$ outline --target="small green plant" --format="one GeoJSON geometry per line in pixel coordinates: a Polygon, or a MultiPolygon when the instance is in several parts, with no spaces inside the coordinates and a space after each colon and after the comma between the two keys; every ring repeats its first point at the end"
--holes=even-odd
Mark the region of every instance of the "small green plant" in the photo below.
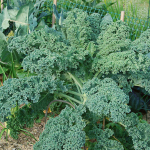
{"type": "Polygon", "coordinates": [[[18,137],[18,133],[19,135],[20,131],[24,133],[25,134],[26,132],[30,135],[35,139],[35,138],[32,134],[27,131],[28,130],[22,129],[25,127],[33,127],[33,126],[35,119],[38,124],[44,116],[44,112],[43,114],[42,111],[38,112],[34,112],[32,108],[31,109],[30,104],[28,104],[17,110],[14,110],[18,108],[16,106],[11,113],[11,116],[8,116],[7,127],[10,131],[10,136],[14,138],[15,139],[19,138],[18,137]]]}
{"type": "Polygon", "coordinates": [[[10,131],[7,127],[7,126],[6,122],[4,127],[0,122],[0,126],[2,127],[2,129],[0,133],[0,139],[1,139],[3,134],[4,134],[5,131],[6,133],[6,142],[10,133],[10,131]]]}
{"type": "Polygon", "coordinates": [[[0,124],[3,128],[0,134],[0,140],[4,132],[6,132],[6,141],[9,135],[13,138],[16,139],[18,139],[18,135],[21,131],[24,134],[29,136],[33,138],[37,141],[35,137],[28,131],[22,128],[27,127],[32,127],[34,122],[34,118],[31,116],[33,116],[31,111],[29,110],[32,110],[28,107],[30,106],[25,105],[25,106],[21,108],[23,109],[19,109],[18,104],[16,107],[12,108],[11,109],[11,116],[10,114],[7,118],[8,120],[9,121],[5,122],[5,128],[0,122],[0,124]]]}

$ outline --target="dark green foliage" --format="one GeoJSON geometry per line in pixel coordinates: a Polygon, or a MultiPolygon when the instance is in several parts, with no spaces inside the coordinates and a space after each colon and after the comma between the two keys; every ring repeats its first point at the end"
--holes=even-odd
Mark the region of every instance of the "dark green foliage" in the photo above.
{"type": "Polygon", "coordinates": [[[129,93],[129,99],[130,97],[129,104],[131,106],[131,110],[134,112],[138,112],[142,110],[144,110],[146,113],[148,109],[147,103],[147,99],[149,99],[148,94],[146,91],[147,95],[143,93],[142,92],[142,91],[145,92],[145,90],[138,87],[133,87],[132,90],[133,91],[129,93]]]}
{"type": "Polygon", "coordinates": [[[105,130],[104,132],[101,128],[101,125],[98,129],[97,127],[91,130],[91,132],[90,130],[88,134],[90,139],[96,138],[97,141],[88,149],[91,150],[101,150],[99,149],[103,150],[110,149],[115,150],[117,149],[124,150],[123,146],[119,142],[114,140],[110,140],[110,138],[114,133],[113,131],[109,129],[105,129],[105,130]]]}
{"type": "Polygon", "coordinates": [[[48,92],[43,92],[39,95],[41,95],[39,101],[36,103],[31,103],[31,106],[34,112],[36,112],[40,110],[41,111],[46,110],[49,103],[54,99],[54,95],[48,92]]]}
{"type": "Polygon", "coordinates": [[[148,150],[150,149],[150,132],[149,134],[150,130],[150,126],[147,122],[145,123],[141,123],[138,118],[136,114],[132,113],[128,115],[125,120],[122,121],[122,124],[124,124],[124,126],[127,131],[132,138],[133,144],[134,144],[134,148],[135,150],[139,150],[143,149],[148,150]]]}
{"type": "Polygon", "coordinates": [[[38,118],[38,121],[44,117],[44,113],[41,112],[43,111],[36,111],[36,112],[31,108],[29,106],[25,105],[13,114],[12,113],[10,117],[9,115],[9,118],[7,122],[7,127],[10,131],[10,136],[14,138],[14,139],[18,139],[18,134],[20,133],[21,129],[23,129],[25,127],[29,127],[27,128],[33,127],[34,121],[34,120],[38,118]]]}
{"type": "Polygon", "coordinates": [[[115,140],[115,138],[120,141],[120,142],[123,146],[125,150],[134,150],[133,146],[132,137],[128,135],[128,133],[124,127],[119,124],[114,123],[110,122],[107,123],[106,121],[107,126],[106,124],[106,128],[108,128],[114,131],[114,137],[111,138],[114,140],[115,140]]]}

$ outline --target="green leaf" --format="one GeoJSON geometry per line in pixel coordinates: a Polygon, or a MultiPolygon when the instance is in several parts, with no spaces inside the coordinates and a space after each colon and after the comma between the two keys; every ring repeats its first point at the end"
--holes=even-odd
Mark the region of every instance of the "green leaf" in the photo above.
{"type": "Polygon", "coordinates": [[[2,31],[2,32],[9,27],[9,23],[10,17],[7,11],[7,7],[6,6],[0,15],[0,31],[2,31]]]}
{"type": "Polygon", "coordinates": [[[100,9],[106,8],[106,5],[104,3],[100,3],[96,5],[95,8],[100,9]]]}
{"type": "Polygon", "coordinates": [[[21,131],[25,131],[23,132],[22,133],[29,136],[33,138],[37,141],[38,140],[34,137],[35,136],[28,131],[23,129],[20,129],[21,131]],[[30,134],[23,133],[26,132],[30,134]]]}
{"type": "Polygon", "coordinates": [[[44,20],[43,18],[35,29],[38,30],[39,30],[45,27],[46,25],[44,20]]]}
{"type": "Polygon", "coordinates": [[[16,16],[16,26],[18,29],[16,30],[16,34],[19,35],[26,35],[28,33],[29,27],[29,17],[31,14],[34,8],[34,6],[32,2],[29,2],[28,4],[21,6],[21,7],[18,12],[16,16]]]}
{"type": "Polygon", "coordinates": [[[29,23],[30,31],[33,31],[34,29],[37,25],[37,19],[38,18],[34,17],[33,13],[32,13],[29,18],[29,23]]]}
{"type": "Polygon", "coordinates": [[[3,128],[0,134],[0,140],[5,130],[7,130],[7,128],[3,128]]]}
{"type": "Polygon", "coordinates": [[[1,66],[0,68],[0,74],[3,74],[4,71],[5,73],[8,69],[4,67],[3,66],[1,70],[1,66]]]}
{"type": "Polygon", "coordinates": [[[146,104],[146,102],[145,102],[143,97],[142,96],[139,89],[138,91],[134,89],[131,90],[133,91],[129,93],[129,99],[130,97],[129,105],[131,106],[131,110],[134,112],[138,112],[142,109],[146,111],[148,107],[146,104]]]}
{"type": "MultiPolygon", "coordinates": [[[[102,22],[107,21],[113,22],[113,20],[110,14],[108,13],[103,17],[102,22]]],[[[101,24],[102,24],[102,23],[101,22],[101,24]]]]}
{"type": "Polygon", "coordinates": [[[23,68],[21,71],[20,69],[17,73],[17,76],[20,78],[31,77],[29,76],[33,76],[37,75],[29,72],[23,72],[23,68]]]}
{"type": "Polygon", "coordinates": [[[3,57],[1,56],[3,51],[7,50],[7,44],[6,37],[0,30],[0,56],[1,62],[3,57]]]}
{"type": "Polygon", "coordinates": [[[7,50],[3,50],[1,54],[1,61],[4,62],[11,62],[11,53],[7,50]]]}
{"type": "Polygon", "coordinates": [[[23,24],[27,25],[29,21],[29,17],[31,13],[32,9],[33,11],[34,6],[32,2],[31,2],[27,4],[22,6],[18,12],[16,18],[16,22],[17,20],[16,26],[20,26],[18,25],[23,24]]]}
{"type": "Polygon", "coordinates": [[[87,45],[87,50],[88,50],[91,56],[92,58],[93,56],[93,55],[96,50],[96,48],[94,42],[89,42],[88,47],[87,45]]]}
{"type": "Polygon", "coordinates": [[[149,53],[147,54],[146,55],[150,60],[150,53],[149,53]]]}
{"type": "Polygon", "coordinates": [[[27,34],[28,34],[29,28],[27,25],[20,25],[20,27],[19,25],[15,31],[15,35],[18,36],[23,36],[27,34]]]}
{"type": "Polygon", "coordinates": [[[6,41],[6,37],[0,30],[0,41],[6,41]]]}
{"type": "Polygon", "coordinates": [[[0,127],[1,125],[4,129],[5,127],[1,124],[0,122],[0,127]]]}
{"type": "Polygon", "coordinates": [[[7,9],[7,11],[9,15],[11,20],[16,20],[16,17],[19,10],[17,9],[7,9]]]}
{"type": "Polygon", "coordinates": [[[14,6],[18,8],[20,8],[22,6],[24,1],[17,0],[13,0],[14,6]]]}
{"type": "Polygon", "coordinates": [[[15,63],[15,67],[17,64],[17,66],[21,63],[19,63],[21,56],[22,55],[20,55],[15,51],[11,52],[13,53],[10,52],[6,49],[2,51],[1,56],[1,60],[2,62],[6,62],[10,64],[12,64],[10,66],[13,64],[11,63],[15,63]],[[11,61],[13,60],[13,62],[11,61]],[[12,58],[13,56],[13,59],[12,58]]]}

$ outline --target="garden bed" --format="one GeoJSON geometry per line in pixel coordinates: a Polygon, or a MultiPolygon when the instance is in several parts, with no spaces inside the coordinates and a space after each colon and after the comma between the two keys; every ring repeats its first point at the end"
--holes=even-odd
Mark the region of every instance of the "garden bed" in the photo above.
{"type": "MultiPolygon", "coordinates": [[[[37,142],[34,139],[22,133],[21,133],[17,136],[20,137],[16,140],[9,136],[8,141],[6,141],[5,134],[3,135],[1,140],[0,141],[0,150],[33,150],[33,145],[37,142]]],[[[43,128],[45,123],[44,124],[45,118],[44,116],[41,121],[41,123],[34,123],[34,126],[31,128],[23,128],[25,129],[31,133],[32,134],[33,134],[36,139],[39,140],[39,137],[42,132],[43,132],[43,128]]],[[[147,116],[147,121],[150,125],[150,111],[148,111],[147,116]]],[[[146,115],[145,116],[144,114],[143,119],[146,120],[146,115]]],[[[0,125],[0,133],[2,129],[2,128],[0,125]]],[[[49,119],[48,117],[47,120],[49,119]]]]}
{"type": "MultiPolygon", "coordinates": [[[[130,27],[121,20],[114,22],[111,16],[107,14],[104,16],[98,13],[89,14],[89,13],[77,8],[63,13],[63,11],[59,14],[55,5],[53,6],[56,23],[55,27],[51,28],[44,24],[37,27],[38,21],[33,23],[32,27],[30,23],[31,17],[36,20],[35,12],[40,11],[35,9],[34,5],[29,3],[19,10],[16,18],[21,18],[22,20],[16,20],[16,30],[14,35],[8,39],[6,35],[1,31],[2,40],[0,41],[3,45],[1,54],[2,62],[1,71],[3,75],[3,82],[0,88],[0,122],[7,122],[6,128],[2,125],[0,136],[4,133],[0,145],[0,149],[15,150],[19,149],[28,150],[32,149],[37,150],[59,149],[68,150],[73,149],[77,150],[82,149],[96,150],[107,149],[132,150],[150,149],[150,125],[144,120],[142,120],[141,110],[150,110],[148,106],[150,87],[150,30],[143,32],[139,38],[133,41],[129,38],[130,34],[130,27]],[[29,18],[30,10],[24,18],[26,26],[17,26],[22,23],[23,18],[20,17],[26,8],[34,9],[29,18]],[[45,126],[43,110],[49,107],[50,118],[45,126]],[[11,137],[5,138],[5,131],[9,129],[11,137]],[[19,106],[24,107],[20,110],[19,106]]],[[[150,124],[150,112],[146,118],[150,124]]]]}

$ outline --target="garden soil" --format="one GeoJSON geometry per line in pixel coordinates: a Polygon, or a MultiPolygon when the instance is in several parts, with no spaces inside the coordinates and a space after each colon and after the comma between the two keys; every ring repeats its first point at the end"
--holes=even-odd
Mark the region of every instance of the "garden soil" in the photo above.
{"type": "MultiPolygon", "coordinates": [[[[36,140],[35,140],[29,136],[26,135],[22,133],[21,133],[17,136],[20,137],[16,140],[10,137],[9,135],[8,140],[7,142],[6,139],[6,134],[3,134],[2,139],[0,141],[0,150],[33,150],[33,146],[36,142],[36,140]]],[[[23,128],[28,131],[32,134],[33,134],[36,139],[39,140],[39,137],[40,135],[43,131],[43,129],[45,125],[45,117],[43,117],[43,120],[42,118],[41,123],[34,123],[34,126],[31,128],[23,128]]],[[[2,129],[2,128],[0,125],[0,133],[2,129]]],[[[49,119],[48,117],[47,120],[49,119]]]]}
{"type": "MultiPolygon", "coordinates": [[[[1,140],[0,141],[0,150],[33,150],[33,145],[37,142],[34,139],[22,133],[21,133],[17,136],[20,137],[16,140],[10,137],[9,135],[8,140],[7,142],[5,136],[6,134],[3,135],[1,140]]],[[[43,132],[43,129],[45,125],[45,117],[43,117],[43,120],[42,118],[41,123],[34,123],[34,126],[31,128],[23,128],[28,131],[35,136],[35,137],[38,141],[39,139],[40,134],[43,132]]],[[[150,125],[150,110],[147,114],[147,120],[150,125]]],[[[144,115],[143,118],[144,119],[146,120],[146,115],[144,115]]],[[[0,133],[2,129],[2,128],[0,125],[0,133]]],[[[47,120],[49,119],[48,117],[47,120]]]]}

